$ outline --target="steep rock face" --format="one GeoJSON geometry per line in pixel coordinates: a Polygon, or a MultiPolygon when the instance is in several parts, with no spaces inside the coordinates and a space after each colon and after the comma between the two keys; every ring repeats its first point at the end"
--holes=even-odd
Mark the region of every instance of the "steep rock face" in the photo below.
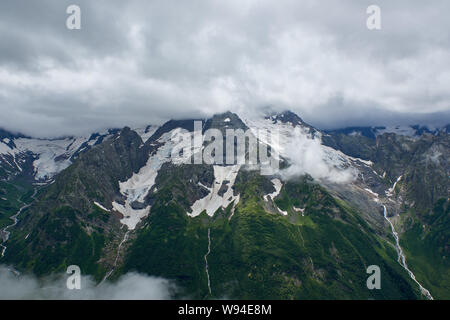
{"type": "Polygon", "coordinates": [[[204,127],[204,131],[211,129],[217,129],[221,130],[223,136],[225,137],[226,133],[226,129],[233,129],[237,130],[239,129],[246,130],[249,128],[245,124],[239,117],[237,114],[230,112],[226,112],[226,113],[215,115],[211,118],[207,120],[204,127]]]}
{"type": "Polygon", "coordinates": [[[404,200],[408,200],[418,210],[424,213],[430,210],[439,198],[447,197],[450,187],[448,178],[450,170],[449,160],[450,152],[449,135],[442,133],[438,135],[425,134],[416,139],[391,133],[387,133],[379,136],[374,140],[359,136],[338,134],[337,136],[327,136],[323,138],[325,144],[340,150],[351,156],[359,156],[365,159],[373,161],[376,173],[383,178],[386,185],[391,185],[402,175],[402,181],[399,186],[404,184],[405,190],[404,200]]]}
{"type": "Polygon", "coordinates": [[[8,243],[8,247],[4,259],[21,267],[31,269],[38,274],[44,274],[64,269],[66,262],[71,260],[84,267],[85,271],[100,277],[104,271],[103,266],[98,264],[101,254],[108,255],[108,250],[102,252],[105,246],[105,237],[111,242],[120,237],[120,215],[108,212],[113,199],[121,199],[118,182],[128,178],[146,162],[146,155],[141,150],[142,140],[135,132],[126,127],[112,138],[96,146],[91,150],[81,155],[74,164],[57,176],[54,183],[48,186],[35,203],[22,213],[15,232],[8,243]]]}
{"type": "Polygon", "coordinates": [[[294,127],[300,126],[304,128],[307,128],[310,134],[315,135],[320,133],[320,130],[317,129],[305,122],[296,114],[290,111],[285,111],[283,112],[270,115],[272,116],[268,116],[264,119],[269,120],[274,124],[279,124],[277,123],[285,124],[289,124],[293,126],[294,127]]]}
{"type": "Polygon", "coordinates": [[[350,156],[366,160],[370,160],[374,158],[376,143],[375,139],[372,139],[366,136],[360,135],[350,135],[339,133],[334,133],[332,134],[325,134],[322,139],[324,145],[326,145],[337,150],[340,150],[344,153],[350,156]]]}
{"type": "Polygon", "coordinates": [[[420,213],[428,213],[438,199],[448,197],[450,188],[450,181],[449,177],[450,171],[450,136],[446,134],[437,136],[426,135],[421,139],[416,142],[414,153],[404,172],[404,180],[407,197],[410,201],[415,201],[414,206],[420,213]]]}
{"type": "Polygon", "coordinates": [[[163,197],[164,201],[166,205],[173,201],[177,202],[187,212],[189,212],[190,208],[196,200],[206,197],[209,193],[208,188],[211,188],[214,182],[214,175],[213,166],[209,165],[175,165],[171,163],[165,163],[160,170],[156,179],[155,188],[154,192],[148,194],[147,199],[152,205],[157,201],[159,197],[163,197]],[[158,191],[159,190],[165,190],[164,192],[158,191]]]}
{"type": "Polygon", "coordinates": [[[45,196],[41,198],[39,202],[41,206],[50,207],[55,206],[68,205],[80,211],[88,211],[93,206],[92,202],[97,201],[103,204],[105,208],[111,209],[110,204],[114,198],[120,197],[118,182],[125,180],[145,164],[148,156],[141,149],[142,141],[136,133],[128,128],[125,128],[107,141],[97,146],[91,151],[81,155],[79,159],[70,167],[57,176],[56,180],[49,188],[45,196]],[[55,204],[51,204],[54,200],[55,204]]]}

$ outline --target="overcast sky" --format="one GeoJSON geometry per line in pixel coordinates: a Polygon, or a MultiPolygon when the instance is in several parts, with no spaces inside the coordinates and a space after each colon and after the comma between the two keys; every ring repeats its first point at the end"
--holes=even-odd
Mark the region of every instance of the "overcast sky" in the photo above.
{"type": "Polygon", "coordinates": [[[250,113],[290,109],[315,126],[326,128],[354,125],[371,125],[424,122],[443,124],[450,121],[450,2],[446,0],[383,1],[379,0],[294,0],[290,1],[236,0],[120,1],[0,0],[0,127],[39,136],[78,134],[110,127],[137,126],[160,123],[170,118],[198,117],[228,110],[250,113]],[[67,30],[66,25],[66,9],[71,3],[81,6],[81,30],[67,30]],[[375,4],[381,8],[382,30],[371,31],[366,28],[367,6],[375,4]]]}

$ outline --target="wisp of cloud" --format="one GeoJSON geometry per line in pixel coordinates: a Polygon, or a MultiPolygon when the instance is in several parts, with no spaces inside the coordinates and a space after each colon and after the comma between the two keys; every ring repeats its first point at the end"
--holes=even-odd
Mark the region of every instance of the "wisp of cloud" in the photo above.
{"type": "Polygon", "coordinates": [[[171,281],[161,278],[154,277],[132,272],[122,276],[115,282],[105,282],[98,286],[89,276],[82,276],[81,285],[81,290],[69,290],[66,285],[66,280],[69,275],[59,275],[42,279],[29,275],[17,275],[8,268],[4,266],[0,266],[0,299],[7,300],[17,300],[26,299],[41,300],[45,299],[60,300],[67,300],[71,299],[84,300],[157,300],[170,299],[177,288],[171,281]]]}
{"type": "Polygon", "coordinates": [[[334,150],[322,145],[320,138],[310,136],[298,127],[294,129],[292,138],[284,149],[286,156],[290,163],[289,167],[280,171],[281,176],[287,180],[306,174],[310,175],[315,179],[335,183],[347,183],[353,181],[356,177],[357,173],[356,169],[346,166],[345,160],[334,150]]]}

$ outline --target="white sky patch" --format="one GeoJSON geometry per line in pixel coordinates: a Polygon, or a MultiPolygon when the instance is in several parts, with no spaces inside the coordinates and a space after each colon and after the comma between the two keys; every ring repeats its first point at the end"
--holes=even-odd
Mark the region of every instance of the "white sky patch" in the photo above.
{"type": "Polygon", "coordinates": [[[240,168],[240,165],[228,166],[220,166],[214,165],[214,180],[212,188],[207,188],[210,192],[207,196],[196,201],[191,208],[192,212],[187,214],[192,217],[195,217],[205,210],[209,216],[213,216],[216,211],[220,208],[225,208],[234,201],[234,207],[239,201],[240,195],[234,196],[232,187],[234,183],[240,168]],[[221,197],[218,193],[222,185],[225,180],[229,181],[227,184],[228,187],[226,192],[221,197]]]}

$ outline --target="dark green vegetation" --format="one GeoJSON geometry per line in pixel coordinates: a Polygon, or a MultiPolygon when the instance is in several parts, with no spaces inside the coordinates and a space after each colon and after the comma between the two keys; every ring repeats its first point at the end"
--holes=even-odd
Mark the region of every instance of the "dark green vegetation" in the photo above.
{"type": "Polygon", "coordinates": [[[417,279],[428,289],[433,293],[435,299],[450,299],[450,202],[446,199],[441,199],[437,201],[431,214],[425,217],[426,221],[422,224],[418,218],[414,216],[414,212],[409,212],[404,224],[407,229],[401,238],[401,243],[407,255],[409,268],[415,273],[417,279]]]}
{"type": "Polygon", "coordinates": [[[448,205],[448,201],[450,186],[450,138],[448,134],[441,133],[437,135],[424,134],[417,139],[391,134],[384,134],[371,141],[367,137],[355,135],[347,136],[343,134],[325,137],[324,143],[337,148],[350,155],[372,160],[377,171],[387,173],[384,182],[388,186],[392,186],[399,176],[403,176],[396,188],[394,197],[399,206],[398,212],[402,218],[397,228],[400,232],[401,244],[404,248],[408,265],[425,288],[429,290],[435,298],[450,299],[449,233],[450,229],[448,205]]]}
{"type": "Polygon", "coordinates": [[[32,232],[27,238],[15,236],[14,240],[8,247],[8,253],[6,262],[11,263],[20,268],[31,270],[38,276],[48,274],[51,272],[65,272],[68,266],[74,264],[80,266],[84,273],[94,275],[95,279],[100,279],[104,273],[103,268],[96,263],[100,257],[101,251],[104,246],[105,238],[101,233],[103,231],[92,231],[88,234],[77,219],[77,212],[69,207],[63,207],[53,212],[50,212],[41,218],[32,232]]]}
{"type": "Polygon", "coordinates": [[[31,196],[33,193],[33,189],[29,184],[17,182],[13,183],[4,181],[0,181],[0,229],[4,228],[12,223],[11,216],[17,213],[20,208],[25,204],[31,202],[31,196]]]}
{"type": "MultiPolygon", "coordinates": [[[[261,197],[265,193],[261,176],[242,172],[235,189],[241,193],[241,200],[231,220],[229,220],[231,206],[225,210],[219,210],[213,219],[204,214],[193,219],[188,217],[182,207],[175,201],[156,201],[151,214],[147,219],[147,226],[139,232],[137,239],[130,248],[122,272],[134,270],[175,280],[184,290],[179,295],[194,298],[283,299],[415,299],[419,297],[417,288],[396,261],[396,254],[393,248],[375,236],[367,224],[359,218],[356,212],[342,205],[319,186],[307,180],[287,184],[276,202],[291,212],[287,217],[268,212],[264,208],[265,204],[261,197]],[[366,268],[373,264],[379,265],[382,271],[382,290],[369,291],[366,286],[366,268]],[[208,291],[204,257],[208,247],[208,227],[211,231],[211,252],[208,256],[212,295],[208,291]],[[293,212],[291,204],[306,205],[305,217],[293,212]]],[[[164,194],[179,186],[168,184],[157,192],[164,194]]]]}
{"type": "Polygon", "coordinates": [[[18,223],[7,244],[8,248],[2,262],[13,264],[22,269],[29,270],[38,275],[45,275],[50,273],[63,271],[70,265],[75,264],[80,266],[84,273],[94,275],[96,279],[101,279],[110,267],[110,259],[114,260],[116,249],[114,245],[123,235],[124,231],[120,230],[120,216],[108,214],[93,204],[94,201],[111,204],[114,198],[120,201],[118,181],[126,180],[132,173],[145,164],[146,158],[138,148],[143,142],[135,132],[126,127],[116,134],[114,138],[101,144],[79,156],[75,163],[59,174],[53,184],[49,185],[32,206],[22,212],[18,223]],[[100,264],[100,258],[109,260],[100,264]]]}

